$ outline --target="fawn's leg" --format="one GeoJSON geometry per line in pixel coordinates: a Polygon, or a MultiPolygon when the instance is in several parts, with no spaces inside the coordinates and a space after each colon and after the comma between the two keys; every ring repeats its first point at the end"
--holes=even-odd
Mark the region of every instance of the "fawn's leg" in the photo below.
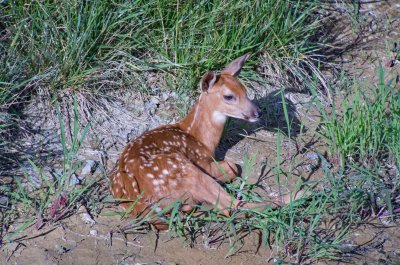
{"type": "MultiPolygon", "coordinates": [[[[229,216],[231,208],[243,207],[248,208],[258,207],[262,207],[266,204],[262,203],[245,203],[233,198],[217,181],[217,180],[205,173],[200,169],[196,166],[190,163],[186,165],[184,170],[185,180],[182,187],[185,190],[190,194],[192,199],[194,203],[204,203],[208,204],[211,208],[216,205],[218,210],[220,210],[223,215],[229,216]]],[[[223,165],[229,165],[226,161],[223,165]]],[[[215,165],[216,169],[218,167],[215,165]]],[[[222,177],[219,175],[220,179],[222,177]]]]}
{"type": "Polygon", "coordinates": [[[198,161],[198,166],[202,168],[206,173],[216,180],[221,183],[224,183],[232,181],[235,177],[239,175],[239,171],[237,166],[233,163],[225,161],[215,161],[211,160],[211,161],[207,159],[206,161],[198,161]]]}

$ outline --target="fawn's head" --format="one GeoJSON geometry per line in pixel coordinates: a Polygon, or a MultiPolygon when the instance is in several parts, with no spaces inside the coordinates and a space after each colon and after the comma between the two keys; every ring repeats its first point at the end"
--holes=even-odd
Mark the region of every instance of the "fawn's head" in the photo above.
{"type": "Polygon", "coordinates": [[[203,75],[201,82],[202,96],[206,97],[206,100],[209,104],[209,108],[212,108],[213,114],[213,119],[216,121],[225,122],[227,116],[246,120],[252,122],[256,122],[260,115],[260,111],[256,105],[248,99],[246,88],[236,79],[243,65],[249,56],[249,54],[245,54],[245,55],[235,60],[226,66],[224,70],[218,75],[210,71],[203,75]]]}

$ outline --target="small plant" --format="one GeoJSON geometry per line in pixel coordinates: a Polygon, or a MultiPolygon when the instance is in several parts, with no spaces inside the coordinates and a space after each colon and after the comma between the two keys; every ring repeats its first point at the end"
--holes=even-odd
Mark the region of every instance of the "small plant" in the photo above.
{"type": "Polygon", "coordinates": [[[81,163],[76,160],[77,153],[89,129],[89,125],[80,130],[78,126],[78,116],[76,99],[74,100],[73,115],[74,117],[71,143],[67,145],[66,138],[66,133],[63,120],[61,114],[56,104],[60,125],[60,137],[64,153],[64,157],[62,162],[63,168],[62,172],[51,177],[33,162],[29,161],[34,172],[26,172],[26,176],[27,181],[23,181],[22,178],[15,177],[15,185],[2,187],[1,192],[11,201],[1,211],[7,212],[3,217],[8,215],[6,226],[11,224],[18,218],[25,216],[23,223],[13,231],[9,231],[3,228],[3,233],[6,232],[5,237],[5,243],[10,242],[22,231],[26,228],[34,224],[37,230],[46,225],[56,223],[60,220],[67,217],[77,209],[77,205],[85,197],[96,191],[92,188],[95,185],[96,177],[86,181],[79,187],[71,184],[71,179],[76,170],[80,168],[81,163]],[[33,181],[32,173],[39,177],[40,186],[37,185],[37,181],[33,181]]]}

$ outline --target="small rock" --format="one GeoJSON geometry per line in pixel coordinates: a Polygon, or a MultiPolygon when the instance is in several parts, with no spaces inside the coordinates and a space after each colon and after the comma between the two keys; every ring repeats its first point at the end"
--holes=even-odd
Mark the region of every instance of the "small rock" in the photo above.
{"type": "Polygon", "coordinates": [[[78,210],[78,212],[82,212],[78,215],[80,216],[82,221],[86,224],[89,224],[91,226],[95,224],[96,223],[95,221],[88,212],[86,208],[82,205],[81,205],[78,210]]]}
{"type": "Polygon", "coordinates": [[[163,92],[161,95],[161,100],[163,101],[167,101],[169,99],[170,95],[168,92],[163,92]]]}
{"type": "Polygon", "coordinates": [[[84,179],[84,177],[79,176],[75,174],[72,174],[70,178],[70,182],[69,185],[72,186],[73,186],[81,184],[82,180],[84,179]]]}
{"type": "Polygon", "coordinates": [[[9,202],[9,198],[6,196],[0,196],[0,206],[4,207],[8,207],[7,206],[9,202]]]}
{"type": "Polygon", "coordinates": [[[153,105],[155,105],[159,103],[160,102],[158,98],[156,97],[151,97],[149,102],[153,105]]]}
{"type": "Polygon", "coordinates": [[[310,164],[306,164],[306,166],[305,164],[303,168],[304,170],[304,171],[308,173],[313,171],[313,166],[310,164]]]}
{"type": "Polygon", "coordinates": [[[91,236],[97,236],[98,235],[98,231],[94,229],[91,229],[93,230],[89,230],[91,231],[89,232],[91,236]]]}
{"type": "Polygon", "coordinates": [[[306,153],[305,155],[308,159],[313,160],[318,160],[319,158],[317,153],[313,152],[308,152],[310,153],[306,153]]]}
{"type": "Polygon", "coordinates": [[[96,167],[96,162],[92,160],[87,160],[86,164],[82,170],[81,169],[81,173],[83,176],[87,176],[89,174],[93,173],[95,171],[96,167]]]}
{"type": "Polygon", "coordinates": [[[81,216],[81,219],[86,223],[84,224],[94,225],[95,223],[95,222],[92,218],[88,213],[83,213],[79,216],[81,216]]]}
{"type": "Polygon", "coordinates": [[[55,246],[56,252],[60,255],[68,252],[70,249],[65,246],[64,246],[60,244],[56,244],[55,246]]]}

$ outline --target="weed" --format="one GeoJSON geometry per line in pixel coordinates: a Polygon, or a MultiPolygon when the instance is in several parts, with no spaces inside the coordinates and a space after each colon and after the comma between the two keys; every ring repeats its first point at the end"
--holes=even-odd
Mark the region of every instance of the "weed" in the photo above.
{"type": "Polygon", "coordinates": [[[6,223],[3,223],[4,228],[2,232],[6,234],[4,243],[13,241],[19,233],[31,225],[35,224],[36,229],[40,229],[45,225],[56,223],[60,220],[72,214],[79,204],[83,201],[91,201],[85,198],[93,195],[96,191],[95,187],[96,177],[86,181],[80,186],[71,186],[71,178],[79,167],[81,163],[76,161],[76,155],[79,148],[88,131],[89,125],[79,131],[78,125],[77,104],[74,100],[74,125],[72,133],[72,140],[70,146],[66,142],[66,132],[64,128],[64,124],[59,111],[59,119],[61,131],[60,136],[64,152],[63,167],[62,172],[51,177],[31,161],[30,162],[33,172],[26,171],[26,181],[18,177],[14,177],[14,185],[9,185],[1,186],[1,193],[10,201],[2,207],[3,219],[6,218],[6,223]],[[8,226],[16,221],[16,218],[26,217],[24,223],[12,231],[8,231],[8,226]]]}

